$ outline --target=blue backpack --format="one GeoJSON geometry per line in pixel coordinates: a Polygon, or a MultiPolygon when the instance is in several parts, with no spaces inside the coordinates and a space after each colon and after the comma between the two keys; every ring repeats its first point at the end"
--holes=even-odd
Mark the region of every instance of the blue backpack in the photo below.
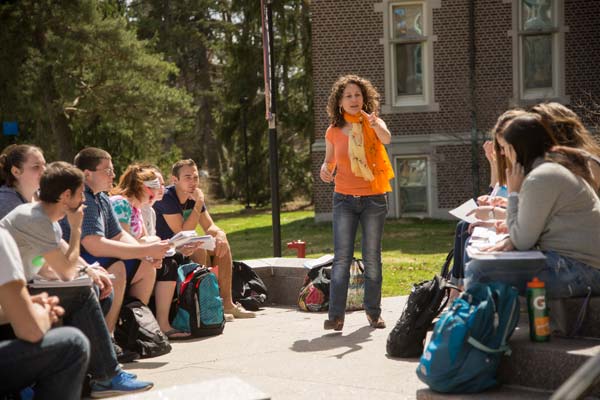
{"type": "Polygon", "coordinates": [[[470,393],[479,392],[497,385],[496,373],[503,354],[511,354],[507,343],[519,320],[519,305],[517,289],[497,281],[489,284],[476,284],[454,301],[450,309],[442,315],[434,328],[432,337],[421,357],[417,372],[418,378],[435,391],[445,393],[470,393]]]}
{"type": "Polygon", "coordinates": [[[171,326],[182,331],[189,332],[195,337],[199,337],[217,335],[223,332],[225,325],[222,299],[219,294],[219,289],[216,276],[205,267],[194,263],[179,266],[177,281],[177,312],[171,326]]]}

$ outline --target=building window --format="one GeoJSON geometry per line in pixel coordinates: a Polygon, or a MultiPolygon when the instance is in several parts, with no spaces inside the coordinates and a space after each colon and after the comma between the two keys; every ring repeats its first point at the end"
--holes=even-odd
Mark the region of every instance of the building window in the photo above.
{"type": "Polygon", "coordinates": [[[395,157],[396,171],[396,197],[397,211],[396,215],[400,216],[404,216],[412,214],[423,215],[429,215],[429,199],[428,184],[429,180],[428,161],[426,157],[420,156],[414,157],[395,157]]]}
{"type": "Polygon", "coordinates": [[[432,16],[432,8],[440,7],[439,1],[410,0],[400,1],[385,0],[380,3],[376,3],[375,10],[384,13],[384,37],[380,40],[384,47],[385,79],[385,98],[381,108],[384,113],[429,111],[438,111],[440,106],[433,102],[433,42],[436,38],[431,34],[432,16]]]}
{"type": "Polygon", "coordinates": [[[563,0],[513,0],[513,19],[516,33],[513,43],[515,55],[515,91],[516,103],[529,103],[544,100],[557,100],[568,103],[564,91],[564,33],[567,29],[563,22],[563,0]]]}

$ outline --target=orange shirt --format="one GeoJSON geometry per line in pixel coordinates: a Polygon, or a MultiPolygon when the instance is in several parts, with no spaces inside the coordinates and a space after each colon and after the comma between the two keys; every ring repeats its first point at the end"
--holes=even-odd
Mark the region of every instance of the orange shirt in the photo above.
{"type": "Polygon", "coordinates": [[[348,144],[349,136],[343,133],[342,128],[330,126],[327,130],[325,137],[334,147],[334,160],[336,164],[337,170],[335,177],[335,192],[348,195],[362,196],[383,194],[383,192],[374,192],[371,187],[371,183],[361,177],[357,177],[352,173],[350,160],[348,156],[348,144]]]}

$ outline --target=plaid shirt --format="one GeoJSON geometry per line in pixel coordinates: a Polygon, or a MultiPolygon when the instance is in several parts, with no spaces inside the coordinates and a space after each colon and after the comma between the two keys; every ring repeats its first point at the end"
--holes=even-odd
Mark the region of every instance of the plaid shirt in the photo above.
{"type": "MultiPolygon", "coordinates": [[[[86,184],[84,192],[86,209],[84,211],[84,216],[82,224],[81,240],[89,235],[96,235],[111,239],[120,234],[122,229],[111,205],[108,196],[102,192],[95,195],[90,188],[86,184]]],[[[63,233],[63,239],[68,241],[70,237],[70,228],[67,220],[65,216],[60,222],[63,233]]]]}

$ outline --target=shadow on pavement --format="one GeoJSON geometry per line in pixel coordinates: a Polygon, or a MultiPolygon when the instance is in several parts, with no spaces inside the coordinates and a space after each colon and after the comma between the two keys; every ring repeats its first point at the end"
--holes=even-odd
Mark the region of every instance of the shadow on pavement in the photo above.
{"type": "Polygon", "coordinates": [[[290,349],[296,352],[309,352],[324,351],[339,348],[347,347],[348,350],[334,357],[341,359],[346,355],[362,349],[363,348],[359,344],[372,340],[371,335],[372,328],[368,326],[365,326],[345,336],[341,333],[331,333],[309,340],[299,340],[293,343],[290,349]]]}

